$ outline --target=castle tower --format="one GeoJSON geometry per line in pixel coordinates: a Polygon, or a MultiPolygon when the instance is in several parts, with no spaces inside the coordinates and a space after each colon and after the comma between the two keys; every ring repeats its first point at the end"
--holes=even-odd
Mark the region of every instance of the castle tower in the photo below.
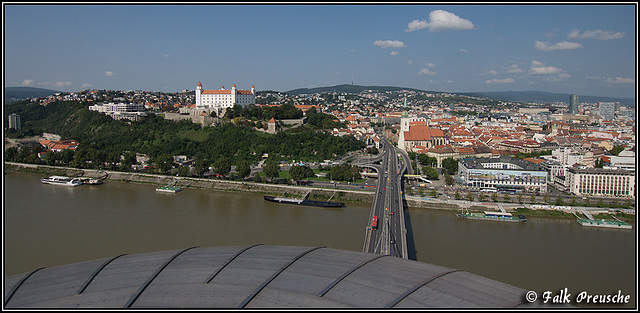
{"type": "Polygon", "coordinates": [[[196,108],[199,108],[201,105],[201,96],[203,88],[201,83],[200,80],[196,86],[195,95],[195,102],[196,108]]]}

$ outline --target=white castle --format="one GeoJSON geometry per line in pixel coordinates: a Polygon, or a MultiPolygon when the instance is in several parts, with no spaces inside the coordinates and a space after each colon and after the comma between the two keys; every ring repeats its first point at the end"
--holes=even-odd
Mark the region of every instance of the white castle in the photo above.
{"type": "Polygon", "coordinates": [[[230,90],[225,89],[224,86],[218,90],[203,90],[201,82],[197,83],[195,91],[195,107],[198,112],[204,112],[209,113],[214,111],[218,114],[220,114],[221,109],[225,110],[232,107],[236,104],[244,106],[251,104],[255,104],[255,88],[253,85],[250,90],[237,90],[235,83],[230,90]]]}

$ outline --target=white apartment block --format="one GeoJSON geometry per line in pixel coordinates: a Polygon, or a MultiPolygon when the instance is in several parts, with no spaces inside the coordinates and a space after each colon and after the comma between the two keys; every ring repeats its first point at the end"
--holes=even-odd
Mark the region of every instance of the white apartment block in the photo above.
{"type": "Polygon", "coordinates": [[[571,193],[581,196],[585,195],[609,197],[622,197],[635,198],[635,192],[636,180],[634,171],[584,168],[569,167],[567,171],[566,183],[571,193]]]}
{"type": "Polygon", "coordinates": [[[251,104],[255,104],[255,88],[253,85],[250,90],[237,90],[235,83],[230,90],[224,88],[224,86],[218,90],[204,90],[201,82],[198,82],[195,91],[195,106],[196,110],[208,113],[215,111],[218,115],[222,109],[232,108],[236,104],[244,106],[251,104]]]}
{"type": "Polygon", "coordinates": [[[141,116],[145,116],[147,115],[144,104],[132,103],[106,103],[102,104],[98,104],[88,107],[89,110],[95,111],[106,114],[114,119],[118,120],[123,119],[127,119],[137,121],[141,116]]]}

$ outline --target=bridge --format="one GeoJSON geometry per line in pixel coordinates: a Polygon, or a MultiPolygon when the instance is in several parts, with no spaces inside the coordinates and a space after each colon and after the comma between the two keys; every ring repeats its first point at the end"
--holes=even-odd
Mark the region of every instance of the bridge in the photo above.
{"type": "Polygon", "coordinates": [[[370,159],[376,161],[380,161],[380,165],[360,165],[373,168],[377,171],[378,181],[372,208],[370,213],[368,226],[366,228],[363,252],[384,255],[390,255],[406,259],[408,258],[407,245],[407,231],[405,225],[403,202],[403,175],[407,170],[406,161],[400,162],[395,149],[389,142],[383,140],[383,145],[380,157],[370,159]]]}

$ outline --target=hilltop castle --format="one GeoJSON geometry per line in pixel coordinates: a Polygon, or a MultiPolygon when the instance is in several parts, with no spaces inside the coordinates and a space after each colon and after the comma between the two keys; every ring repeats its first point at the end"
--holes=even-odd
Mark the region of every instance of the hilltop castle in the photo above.
{"type": "Polygon", "coordinates": [[[232,107],[236,104],[244,106],[251,104],[255,104],[255,88],[253,85],[250,90],[237,90],[235,83],[230,90],[225,89],[224,86],[218,90],[203,90],[202,82],[198,82],[195,91],[195,107],[198,112],[205,112],[209,115],[214,110],[219,117],[220,112],[232,107]]]}

